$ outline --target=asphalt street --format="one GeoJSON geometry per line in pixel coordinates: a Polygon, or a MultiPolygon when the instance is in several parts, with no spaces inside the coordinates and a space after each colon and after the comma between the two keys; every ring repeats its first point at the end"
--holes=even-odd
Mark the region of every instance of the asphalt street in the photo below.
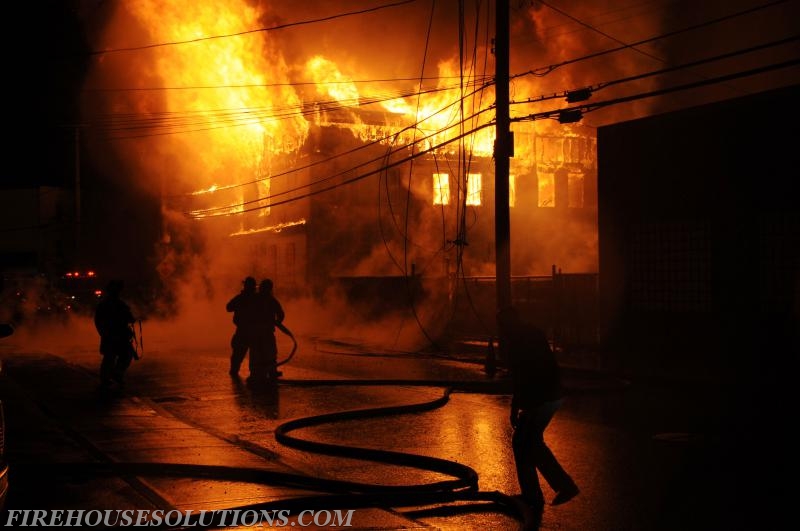
{"type": "MultiPolygon", "coordinates": [[[[0,349],[5,367],[1,389],[7,424],[6,447],[11,486],[2,522],[13,509],[152,509],[194,511],[281,505],[299,510],[326,507],[353,508],[352,529],[518,529],[522,520],[514,508],[497,501],[519,492],[510,444],[508,383],[502,370],[489,378],[480,357],[369,351],[361,345],[299,337],[297,352],[275,386],[248,386],[246,367],[238,380],[227,375],[228,349],[224,343],[192,348],[156,341],[129,370],[124,388],[106,392],[99,390],[99,357],[92,337],[69,333],[43,350],[32,337],[21,334],[5,340],[0,349]],[[479,497],[413,498],[405,488],[451,480],[447,473],[398,462],[386,463],[368,459],[371,449],[436,458],[475,470],[479,497]],[[294,431],[301,439],[358,449],[346,455],[326,455],[278,442],[275,431],[287,422],[323,414],[430,403],[437,404],[413,413],[400,411],[367,418],[337,419],[294,431]],[[342,500],[341,481],[349,482],[361,494],[342,500]]],[[[671,390],[643,392],[632,382],[567,365],[563,373],[568,397],[546,432],[546,441],[581,488],[580,495],[565,505],[546,506],[539,525],[543,529],[708,529],[727,520],[725,509],[696,496],[700,469],[706,465],[707,440],[687,414],[698,392],[683,390],[679,401],[671,390]]],[[[546,500],[554,494],[545,486],[546,500]]]]}

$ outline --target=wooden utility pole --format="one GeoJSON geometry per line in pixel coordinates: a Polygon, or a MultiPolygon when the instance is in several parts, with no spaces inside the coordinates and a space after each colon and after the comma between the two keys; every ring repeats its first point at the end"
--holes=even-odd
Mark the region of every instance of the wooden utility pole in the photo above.
{"type": "MultiPolygon", "coordinates": [[[[498,311],[511,306],[510,218],[509,195],[509,184],[510,158],[513,153],[513,138],[510,130],[509,95],[509,0],[496,0],[496,32],[494,49],[496,66],[495,79],[496,103],[496,137],[494,149],[495,167],[495,227],[496,249],[496,303],[498,311]]],[[[504,338],[500,336],[501,346],[504,338]]]]}
{"type": "Polygon", "coordinates": [[[81,222],[81,181],[80,140],[80,127],[76,125],[74,139],[74,205],[75,209],[74,234],[73,266],[82,261],[81,222]]]}

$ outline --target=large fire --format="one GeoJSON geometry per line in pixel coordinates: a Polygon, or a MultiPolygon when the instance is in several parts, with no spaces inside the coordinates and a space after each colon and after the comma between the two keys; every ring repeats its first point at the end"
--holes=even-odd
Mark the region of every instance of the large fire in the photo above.
{"type": "MultiPolygon", "coordinates": [[[[228,214],[241,211],[245,196],[239,183],[256,182],[259,195],[269,196],[273,159],[276,155],[296,151],[303,143],[308,133],[308,124],[302,115],[302,102],[289,82],[288,68],[280,54],[273,53],[273,43],[265,32],[246,32],[260,26],[260,13],[248,2],[241,0],[212,2],[140,0],[121,4],[115,21],[108,29],[109,39],[133,39],[125,26],[132,19],[148,31],[147,42],[166,43],[142,52],[134,85],[164,87],[154,95],[143,95],[114,104],[119,111],[133,106],[136,114],[150,118],[143,124],[152,128],[146,133],[163,135],[154,150],[152,144],[147,147],[148,157],[144,170],[155,174],[164,173],[163,164],[176,160],[180,175],[162,176],[172,184],[176,179],[185,180],[183,188],[201,193],[213,193],[221,189],[233,189],[235,193],[228,214]],[[212,38],[218,35],[230,35],[226,38],[212,38]]],[[[110,54],[102,60],[113,66],[118,58],[110,54]]]]}
{"type": "MultiPolygon", "coordinates": [[[[459,33],[433,29],[429,51],[423,27],[395,19],[391,9],[370,19],[377,29],[365,28],[374,40],[385,29],[395,30],[390,47],[375,41],[374,49],[354,45],[356,37],[326,24],[293,24],[305,17],[313,22],[315,9],[275,1],[229,0],[137,0],[115,4],[115,12],[96,41],[101,52],[86,84],[104,88],[86,107],[89,120],[106,123],[116,156],[125,162],[128,176],[161,193],[164,219],[222,217],[229,221],[214,237],[297,230],[311,214],[279,207],[305,195],[315,186],[324,190],[357,180],[360,175],[380,175],[375,169],[388,162],[408,177],[398,182],[429,205],[484,207],[491,205],[482,191],[491,187],[495,129],[493,68],[489,25],[492,19],[485,11],[471,13],[485,27],[471,36],[470,51],[452,45],[459,33]],[[402,164],[422,154],[437,168],[414,179],[402,164]],[[318,131],[334,131],[322,154],[310,150],[319,145],[318,131]],[[482,170],[468,166],[481,158],[482,170]],[[375,159],[376,152],[386,153],[385,159],[375,159]],[[360,143],[369,149],[352,149],[360,143]]],[[[532,139],[558,123],[514,122],[516,138],[509,185],[512,207],[531,187],[532,172],[539,171],[539,206],[549,207],[556,192],[554,168],[576,158],[578,150],[592,163],[591,144],[532,139]]],[[[511,96],[537,94],[539,80],[514,78],[511,96]]],[[[421,217],[413,231],[458,240],[450,226],[441,232],[421,217]]],[[[447,19],[451,30],[455,14],[442,7],[436,21],[447,19]]],[[[534,104],[513,107],[516,116],[535,109],[534,104]]],[[[212,231],[212,223],[199,222],[189,230],[212,231]]],[[[486,254],[481,267],[489,267],[492,257],[486,254]]],[[[339,9],[319,2],[328,13],[339,9]]],[[[565,128],[551,136],[570,136],[565,128]]],[[[348,29],[363,21],[354,17],[348,29]]],[[[425,248],[435,249],[442,244],[432,242],[425,248]]]]}
{"type": "MultiPolygon", "coordinates": [[[[466,137],[465,145],[475,155],[488,156],[492,154],[493,132],[487,125],[493,116],[487,112],[494,100],[493,92],[467,78],[458,86],[458,65],[454,60],[439,63],[439,84],[417,96],[387,97],[383,91],[361,94],[352,77],[329,58],[319,55],[309,58],[299,73],[305,77],[300,84],[266,31],[252,31],[263,26],[258,8],[243,0],[229,0],[218,2],[163,2],[156,0],[142,0],[123,4],[131,16],[149,31],[149,41],[174,44],[154,48],[150,53],[148,79],[159,79],[161,86],[182,88],[164,91],[161,105],[170,125],[183,131],[192,130],[191,141],[176,140],[184,145],[173,152],[194,159],[198,167],[207,169],[195,174],[194,190],[210,193],[246,182],[261,182],[259,195],[269,196],[273,156],[297,150],[303,144],[309,129],[303,99],[297,87],[312,82],[317,90],[307,92],[321,97],[315,104],[331,108],[373,107],[403,117],[395,122],[404,124],[375,133],[373,124],[360,124],[357,115],[353,115],[354,134],[363,139],[380,139],[397,144],[396,134],[401,133],[400,143],[419,142],[417,149],[431,149],[473,129],[481,130],[466,137]],[[238,159],[233,171],[219,172],[220,163],[233,155],[238,159]],[[416,123],[416,132],[409,126],[416,123]]],[[[242,207],[233,206],[225,213],[237,213],[242,207]]],[[[240,205],[246,200],[241,195],[233,205],[240,205]]]]}

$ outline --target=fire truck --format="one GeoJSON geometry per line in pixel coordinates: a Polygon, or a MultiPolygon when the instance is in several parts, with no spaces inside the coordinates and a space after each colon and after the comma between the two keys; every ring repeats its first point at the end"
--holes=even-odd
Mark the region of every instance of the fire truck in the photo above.
{"type": "Polygon", "coordinates": [[[87,315],[92,314],[97,303],[103,292],[102,285],[100,277],[96,271],[92,269],[73,269],[62,274],[57,283],[57,289],[64,299],[68,311],[87,315]]]}

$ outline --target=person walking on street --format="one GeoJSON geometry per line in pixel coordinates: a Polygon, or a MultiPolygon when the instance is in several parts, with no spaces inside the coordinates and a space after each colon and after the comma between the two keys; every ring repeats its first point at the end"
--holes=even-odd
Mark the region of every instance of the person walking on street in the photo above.
{"type": "Polygon", "coordinates": [[[498,325],[505,342],[503,355],[507,359],[513,386],[510,419],[513,429],[512,446],[522,499],[534,508],[541,509],[544,505],[544,497],[538,477],[539,472],[556,494],[551,503],[555,505],[567,502],[579,493],[579,489],[571,477],[563,468],[544,441],[544,432],[552,418],[562,404],[563,400],[559,366],[544,332],[534,325],[523,322],[515,308],[507,308],[498,313],[498,325]]]}
{"type": "Polygon", "coordinates": [[[124,379],[124,375],[133,359],[139,359],[134,345],[135,333],[132,326],[136,321],[128,304],[120,298],[124,283],[120,280],[113,280],[108,283],[102,298],[95,309],[94,318],[94,323],[100,338],[99,350],[102,356],[100,371],[102,386],[108,386],[113,380],[122,386],[124,379]]]}
{"type": "Polygon", "coordinates": [[[261,300],[256,291],[256,281],[254,277],[249,276],[244,279],[242,290],[227,303],[226,310],[233,313],[233,322],[236,328],[231,340],[231,350],[229,374],[233,377],[238,377],[240,368],[249,351],[249,365],[251,376],[254,371],[254,351],[257,347],[261,326],[260,313],[261,300]]]}
{"type": "MultiPolygon", "coordinates": [[[[274,284],[271,279],[267,278],[260,281],[258,292],[261,304],[260,315],[260,321],[261,333],[259,339],[259,343],[255,357],[254,366],[255,370],[254,375],[259,381],[275,380],[283,374],[277,368],[277,344],[275,334],[275,328],[283,322],[285,314],[281,304],[275,297],[273,293],[274,284]]],[[[251,351],[251,360],[254,356],[251,351]]]]}

